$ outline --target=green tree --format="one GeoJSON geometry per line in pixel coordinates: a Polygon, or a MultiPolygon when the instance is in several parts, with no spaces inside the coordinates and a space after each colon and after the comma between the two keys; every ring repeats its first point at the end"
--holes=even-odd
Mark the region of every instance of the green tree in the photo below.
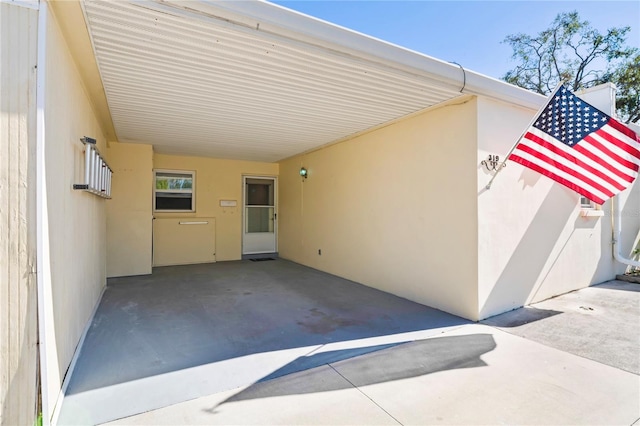
{"type": "Polygon", "coordinates": [[[639,50],[626,45],[626,37],[631,27],[610,28],[604,34],[592,27],[588,21],[581,21],[577,11],[558,14],[551,26],[534,36],[521,33],[507,36],[504,41],[513,48],[513,57],[519,64],[503,76],[504,80],[515,85],[546,95],[552,91],[560,81],[564,80],[569,88],[574,91],[610,81],[618,85],[618,112],[622,119],[628,122],[638,120],[638,62],[639,50]]]}
{"type": "Polygon", "coordinates": [[[617,111],[621,118],[627,122],[631,122],[635,123],[640,121],[640,54],[636,54],[634,58],[630,60],[616,70],[611,79],[616,85],[618,89],[618,93],[616,105],[617,111]]]}

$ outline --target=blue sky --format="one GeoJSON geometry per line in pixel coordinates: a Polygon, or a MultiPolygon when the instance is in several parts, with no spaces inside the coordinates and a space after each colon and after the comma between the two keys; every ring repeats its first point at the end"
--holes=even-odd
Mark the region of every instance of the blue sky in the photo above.
{"type": "Polygon", "coordinates": [[[322,1],[273,1],[278,4],[333,23],[443,60],[457,62],[466,68],[494,77],[499,78],[516,64],[511,58],[512,50],[508,45],[501,43],[507,35],[517,33],[535,34],[548,27],[558,13],[577,10],[583,20],[587,20],[596,28],[602,32],[611,27],[631,26],[631,31],[627,40],[630,45],[640,48],[640,1],[435,1],[406,1],[326,0],[322,1]]]}

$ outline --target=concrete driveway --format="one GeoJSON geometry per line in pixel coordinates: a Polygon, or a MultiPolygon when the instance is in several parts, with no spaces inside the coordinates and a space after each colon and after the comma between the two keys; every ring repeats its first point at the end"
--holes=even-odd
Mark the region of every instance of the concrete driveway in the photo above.
{"type": "Polygon", "coordinates": [[[58,424],[340,424],[634,424],[640,416],[640,379],[633,363],[640,353],[640,285],[616,282],[586,289],[496,317],[477,324],[283,260],[267,262],[244,262],[158,269],[151,277],[111,280],[80,354],[58,424]]]}

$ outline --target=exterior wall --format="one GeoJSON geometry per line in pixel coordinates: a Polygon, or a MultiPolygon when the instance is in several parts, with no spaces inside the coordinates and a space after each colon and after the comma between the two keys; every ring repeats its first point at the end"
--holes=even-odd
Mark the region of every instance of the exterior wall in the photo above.
{"type": "Polygon", "coordinates": [[[153,150],[151,145],[110,142],[107,151],[110,165],[114,172],[112,179],[112,199],[107,202],[107,276],[111,277],[133,275],[151,274],[152,268],[152,220],[153,150]]]}
{"type": "Polygon", "coordinates": [[[214,217],[198,217],[196,221],[186,220],[178,218],[156,218],[153,222],[153,266],[187,265],[201,263],[212,263],[216,261],[215,237],[216,222],[214,217]]]}
{"type": "Polygon", "coordinates": [[[41,189],[46,201],[46,213],[43,218],[48,231],[51,276],[52,320],[55,331],[54,336],[48,336],[47,346],[49,367],[48,372],[48,389],[43,389],[54,403],[79,340],[106,283],[106,200],[86,192],[73,190],[73,183],[82,183],[84,179],[84,148],[79,139],[84,136],[94,137],[98,143],[98,148],[104,155],[106,150],[105,138],[94,113],[71,55],[58,25],[55,14],[49,13],[46,36],[45,127],[45,162],[46,186],[41,189]]]}
{"type": "MultiPolygon", "coordinates": [[[[640,253],[634,251],[640,248],[640,183],[637,178],[633,187],[625,191],[620,197],[622,212],[620,244],[622,255],[630,259],[640,260],[640,253]]],[[[614,275],[621,274],[628,270],[634,269],[633,267],[620,264],[616,262],[613,265],[613,274],[603,267],[601,269],[603,273],[596,283],[615,278],[614,275]]],[[[605,205],[605,218],[602,220],[608,223],[610,211],[605,205]]],[[[611,244],[606,241],[607,250],[611,250],[611,244]]],[[[636,132],[640,131],[640,128],[635,128],[636,132]]],[[[608,253],[608,251],[603,251],[603,253],[608,253]]],[[[604,266],[608,265],[607,261],[604,266]]]]}
{"type": "MultiPolygon", "coordinates": [[[[590,285],[612,279],[625,267],[616,263],[611,256],[611,231],[610,201],[603,206],[604,217],[582,217],[578,194],[531,170],[510,161],[487,192],[484,187],[491,177],[482,166],[478,170],[478,239],[479,271],[478,282],[480,318],[484,318],[590,285]]],[[[519,108],[481,97],[478,102],[478,164],[490,154],[505,155],[528,126],[536,111],[519,108]]],[[[637,235],[640,224],[638,220],[639,192],[640,186],[637,184],[623,196],[624,216],[622,244],[629,253],[637,235]]]]}
{"type": "MultiPolygon", "coordinates": [[[[640,184],[637,179],[632,188],[620,194],[621,206],[621,226],[620,245],[622,255],[639,262],[640,258],[640,184]],[[639,231],[634,233],[634,228],[639,231]]],[[[615,270],[616,274],[640,270],[640,268],[629,266],[624,266],[617,264],[615,270]]],[[[627,124],[633,131],[640,135],[640,123],[627,124]]]]}
{"type": "Polygon", "coordinates": [[[477,274],[476,117],[476,99],[465,97],[442,106],[341,143],[285,160],[280,164],[279,249],[281,257],[471,319],[477,319],[477,274]],[[308,168],[308,177],[305,181],[298,175],[301,166],[308,168]]]}
{"type": "Polygon", "coordinates": [[[196,171],[195,182],[195,193],[196,211],[188,213],[154,213],[154,217],[159,218],[177,217],[184,218],[193,217],[206,218],[215,218],[216,227],[215,231],[216,239],[215,244],[217,261],[237,260],[241,258],[242,232],[242,194],[243,188],[242,175],[278,176],[279,164],[257,162],[228,160],[202,157],[195,157],[166,155],[154,153],[153,168],[158,169],[183,170],[192,170],[196,171]],[[220,200],[237,200],[237,207],[220,207],[220,200]]]}
{"type": "Polygon", "coordinates": [[[35,268],[35,192],[28,190],[35,183],[35,103],[38,11],[33,9],[0,3],[0,130],[0,227],[0,425],[34,424],[36,417],[37,380],[37,310],[35,268]]]}

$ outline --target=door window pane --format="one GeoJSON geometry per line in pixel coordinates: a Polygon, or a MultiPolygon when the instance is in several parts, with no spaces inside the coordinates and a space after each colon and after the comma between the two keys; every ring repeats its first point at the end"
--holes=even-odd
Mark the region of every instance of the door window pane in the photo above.
{"type": "Polygon", "coordinates": [[[274,211],[274,207],[246,207],[245,211],[246,221],[246,233],[262,233],[267,232],[274,233],[274,224],[273,219],[274,211]]]}
{"type": "Polygon", "coordinates": [[[274,204],[274,187],[273,180],[259,179],[246,179],[246,205],[273,206],[274,204]]]}

